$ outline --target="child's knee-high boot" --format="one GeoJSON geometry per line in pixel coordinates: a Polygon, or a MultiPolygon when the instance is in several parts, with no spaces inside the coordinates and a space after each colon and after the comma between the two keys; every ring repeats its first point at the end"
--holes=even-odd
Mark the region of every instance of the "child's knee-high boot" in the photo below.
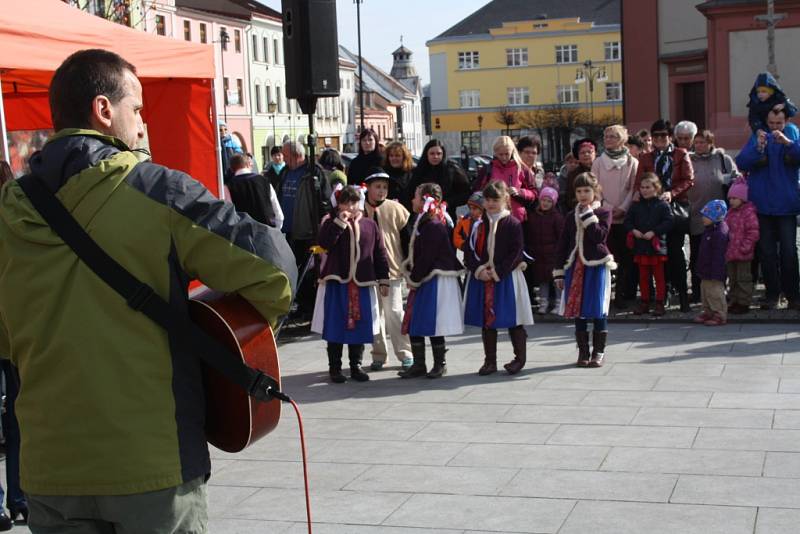
{"type": "Polygon", "coordinates": [[[332,383],[342,383],[346,382],[346,377],[341,373],[342,365],[342,359],[343,345],[336,343],[328,343],[327,348],[327,352],[329,363],[329,374],[332,383]]]}
{"type": "Polygon", "coordinates": [[[424,341],[415,341],[411,342],[411,348],[413,359],[413,365],[406,370],[401,371],[397,374],[402,378],[413,378],[425,376],[427,372],[427,368],[425,360],[425,342],[424,341]]]}
{"type": "Polygon", "coordinates": [[[586,367],[589,365],[591,356],[589,342],[589,331],[576,331],[575,336],[579,352],[577,363],[577,367],[586,367]]]}
{"type": "Polygon", "coordinates": [[[511,362],[507,363],[504,367],[509,374],[513,375],[519,373],[526,363],[526,346],[527,334],[523,325],[519,325],[509,330],[509,333],[515,357],[511,362]]]}
{"type": "Polygon", "coordinates": [[[593,331],[592,340],[593,347],[589,367],[602,367],[605,357],[605,350],[608,331],[593,331]]]}
{"type": "Polygon", "coordinates": [[[364,350],[364,344],[355,344],[353,345],[348,345],[348,351],[350,367],[350,375],[351,379],[361,382],[368,381],[370,376],[361,369],[362,358],[364,350]]]}
{"type": "Polygon", "coordinates": [[[497,359],[496,355],[497,349],[497,329],[485,328],[482,331],[482,338],[485,356],[485,360],[484,363],[478,372],[479,375],[484,376],[491,374],[497,371],[497,359]]]}
{"type": "Polygon", "coordinates": [[[444,342],[432,344],[432,351],[434,363],[431,369],[427,374],[427,378],[438,378],[446,374],[447,370],[445,356],[447,350],[444,342]]]}

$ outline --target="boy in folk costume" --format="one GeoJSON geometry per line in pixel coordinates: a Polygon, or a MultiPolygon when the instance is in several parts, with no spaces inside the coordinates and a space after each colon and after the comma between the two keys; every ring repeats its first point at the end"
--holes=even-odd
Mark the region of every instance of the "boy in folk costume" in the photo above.
{"type": "Polygon", "coordinates": [[[482,376],[497,372],[497,329],[508,328],[515,358],[504,366],[508,374],[517,374],[526,364],[526,325],[534,324],[528,290],[523,273],[526,264],[523,258],[524,241],[521,223],[508,210],[509,195],[507,186],[502,182],[492,182],[483,189],[485,214],[481,222],[473,227],[468,249],[465,253],[465,262],[472,275],[468,277],[465,307],[465,324],[481,327],[486,361],[477,373],[482,376]]]}
{"type": "Polygon", "coordinates": [[[612,221],[612,211],[600,207],[599,197],[600,189],[597,178],[590,172],[584,172],[576,177],[574,184],[577,204],[573,211],[567,215],[557,255],[557,265],[563,266],[553,272],[558,289],[563,290],[560,313],[567,318],[575,318],[576,339],[579,350],[577,367],[601,367],[604,363],[608,329],[607,317],[611,294],[611,271],[617,267],[606,243],[612,221]],[[589,319],[593,321],[592,350],[590,354],[588,326],[589,319]]]}
{"type": "Polygon", "coordinates": [[[391,340],[395,355],[405,369],[412,365],[411,345],[407,335],[402,334],[403,306],[402,286],[403,274],[401,267],[404,257],[402,242],[402,233],[408,222],[410,214],[404,206],[396,201],[387,199],[390,187],[391,178],[381,167],[371,168],[369,174],[364,180],[367,189],[365,208],[365,216],[375,221],[382,235],[389,267],[389,277],[388,296],[379,298],[380,322],[380,332],[375,336],[372,347],[372,370],[381,370],[386,363],[388,351],[387,335],[391,340]]]}
{"type": "Polygon", "coordinates": [[[378,285],[382,296],[389,295],[389,269],[382,234],[374,221],[362,215],[365,192],[352,186],[342,188],[338,187],[331,199],[335,211],[323,219],[318,236],[318,245],[327,251],[320,270],[320,278],[311,330],[320,334],[328,343],[327,349],[331,382],[343,383],[347,380],[341,372],[343,345],[347,343],[351,378],[357,381],[366,381],[370,378],[360,367],[365,343],[372,343],[374,335],[379,332],[378,285]]]}
{"type": "Polygon", "coordinates": [[[412,378],[426,375],[430,378],[437,378],[446,373],[445,348],[445,336],[463,334],[463,323],[461,315],[461,293],[458,280],[464,268],[458,260],[451,242],[451,234],[446,222],[446,204],[442,202],[442,191],[439,185],[432,183],[425,183],[417,187],[412,202],[414,212],[418,214],[414,223],[409,246],[409,256],[403,265],[407,283],[410,288],[403,325],[403,332],[410,335],[413,365],[408,369],[397,374],[402,378],[412,378]],[[428,373],[425,361],[425,335],[431,338],[434,365],[428,373]]]}

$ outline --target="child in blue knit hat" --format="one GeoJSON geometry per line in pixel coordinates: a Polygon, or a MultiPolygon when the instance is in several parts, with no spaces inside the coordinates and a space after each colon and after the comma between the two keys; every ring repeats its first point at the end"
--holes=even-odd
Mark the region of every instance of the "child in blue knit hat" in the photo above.
{"type": "Polygon", "coordinates": [[[694,319],[695,322],[709,326],[720,326],[726,324],[727,318],[727,305],[725,291],[725,282],[727,274],[725,257],[729,239],[728,235],[729,231],[725,219],[727,212],[727,206],[723,200],[711,200],[700,211],[705,228],[700,245],[697,266],[697,273],[701,281],[701,291],[703,310],[701,314],[694,319]]]}

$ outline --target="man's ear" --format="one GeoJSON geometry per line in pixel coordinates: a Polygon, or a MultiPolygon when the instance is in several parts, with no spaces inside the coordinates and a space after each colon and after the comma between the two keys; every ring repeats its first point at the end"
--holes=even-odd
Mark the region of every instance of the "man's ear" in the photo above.
{"type": "Polygon", "coordinates": [[[91,109],[91,120],[92,124],[97,130],[101,131],[109,129],[111,126],[113,114],[112,106],[110,100],[105,95],[98,95],[93,99],[91,109]]]}

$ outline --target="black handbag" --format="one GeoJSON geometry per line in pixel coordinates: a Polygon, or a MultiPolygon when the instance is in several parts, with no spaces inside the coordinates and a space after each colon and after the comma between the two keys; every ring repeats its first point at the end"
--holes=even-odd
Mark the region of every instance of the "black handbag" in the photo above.
{"type": "Polygon", "coordinates": [[[688,221],[690,217],[690,205],[688,202],[680,201],[673,199],[670,203],[670,207],[673,219],[676,223],[688,221]]]}

